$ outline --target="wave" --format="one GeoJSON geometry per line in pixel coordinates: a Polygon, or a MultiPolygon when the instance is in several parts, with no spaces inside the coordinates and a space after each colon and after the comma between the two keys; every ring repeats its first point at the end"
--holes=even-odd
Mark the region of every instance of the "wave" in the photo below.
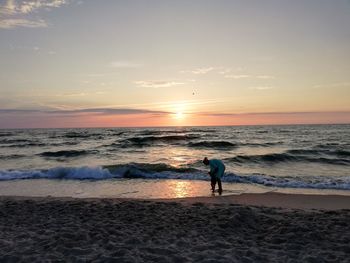
{"type": "Polygon", "coordinates": [[[99,139],[103,139],[104,137],[105,136],[99,133],[78,132],[67,132],[63,134],[52,134],[48,136],[49,138],[56,139],[62,138],[75,139],[85,139],[90,138],[99,139]]]}
{"type": "Polygon", "coordinates": [[[281,141],[277,142],[273,142],[259,143],[240,143],[240,146],[244,146],[257,147],[268,147],[277,145],[281,145],[284,143],[281,141]]]}
{"type": "Polygon", "coordinates": [[[202,141],[198,142],[192,142],[188,143],[188,146],[191,147],[197,147],[202,148],[200,147],[207,148],[232,148],[237,147],[237,145],[230,142],[224,141],[202,141]]]}
{"type": "Polygon", "coordinates": [[[276,153],[261,155],[238,155],[232,158],[225,159],[232,162],[241,163],[248,163],[246,162],[255,163],[267,163],[272,164],[270,163],[289,162],[306,162],[319,163],[339,165],[350,165],[350,160],[341,158],[335,158],[317,157],[303,156],[293,155],[287,152],[288,153],[276,153]]]}
{"type": "Polygon", "coordinates": [[[4,140],[0,140],[0,144],[6,144],[21,143],[30,143],[33,141],[26,139],[2,139],[4,140]]]}
{"type": "Polygon", "coordinates": [[[338,143],[326,143],[324,144],[319,144],[314,147],[316,149],[320,148],[322,149],[324,148],[329,149],[333,149],[334,147],[338,147],[341,145],[338,143]]]}
{"type": "MultiPolygon", "coordinates": [[[[179,168],[160,163],[156,164],[135,164],[130,164],[110,166],[100,167],[58,167],[46,170],[4,170],[0,171],[0,181],[20,179],[37,179],[41,178],[50,179],[94,180],[99,180],[127,178],[160,179],[202,180],[209,180],[208,175],[203,171],[191,168],[179,168]]],[[[350,190],[350,176],[338,177],[298,177],[281,177],[269,176],[261,174],[239,175],[231,173],[227,173],[223,178],[223,182],[250,184],[256,184],[270,187],[291,188],[335,189],[342,190],[350,190]]]]}
{"type": "Polygon", "coordinates": [[[328,149],[292,149],[294,150],[289,150],[286,152],[293,154],[299,154],[304,155],[302,154],[309,155],[320,155],[325,154],[329,155],[342,156],[350,156],[350,152],[349,151],[338,149],[340,150],[328,149]]]}
{"type": "Polygon", "coordinates": [[[139,133],[139,134],[144,136],[155,135],[172,134],[182,134],[188,132],[187,130],[145,130],[139,133]]]}
{"type": "Polygon", "coordinates": [[[194,168],[184,167],[176,167],[163,163],[155,163],[151,164],[147,163],[131,163],[129,164],[122,164],[118,165],[104,166],[104,168],[106,168],[112,172],[120,172],[126,170],[134,169],[144,172],[168,172],[187,173],[196,173],[200,171],[200,170],[194,168]]]}
{"type": "Polygon", "coordinates": [[[201,129],[191,128],[188,128],[184,129],[178,129],[172,130],[168,129],[164,130],[144,130],[138,134],[143,135],[158,135],[173,134],[177,134],[196,133],[210,133],[217,132],[217,130],[213,129],[201,129]]]}
{"type": "Polygon", "coordinates": [[[12,155],[7,155],[3,156],[5,155],[0,155],[0,158],[3,159],[8,160],[12,159],[16,159],[20,158],[27,157],[27,155],[15,154],[10,154],[12,155]]]}
{"type": "Polygon", "coordinates": [[[77,157],[85,155],[97,153],[99,151],[93,150],[60,150],[62,151],[57,151],[49,152],[51,151],[45,152],[43,152],[39,154],[40,156],[45,157],[53,158],[58,157],[62,157],[66,158],[73,157],[77,157]]]}
{"type": "Polygon", "coordinates": [[[270,132],[267,130],[259,130],[255,132],[258,134],[265,134],[270,132]]]}
{"type": "Polygon", "coordinates": [[[295,161],[298,159],[297,158],[291,155],[287,154],[266,154],[264,155],[238,155],[234,157],[230,158],[227,158],[226,160],[239,163],[254,162],[276,162],[291,161],[295,161]]]}
{"type": "Polygon", "coordinates": [[[7,137],[15,135],[13,134],[15,133],[5,132],[1,132],[0,135],[0,137],[7,137]]]}
{"type": "Polygon", "coordinates": [[[19,170],[0,170],[0,180],[31,179],[45,178],[46,179],[74,179],[81,180],[88,179],[101,180],[115,178],[132,178],[155,179],[193,179],[204,180],[209,176],[202,174],[199,170],[192,168],[187,168],[175,167],[162,163],[151,164],[139,163],[129,163],[131,164],[105,166],[103,167],[58,167],[45,170],[27,170],[23,171],[19,170]]]}
{"type": "Polygon", "coordinates": [[[0,147],[17,148],[34,147],[40,147],[47,146],[47,144],[38,142],[30,142],[32,143],[16,144],[8,145],[4,146],[0,146],[0,147]]]}
{"type": "Polygon", "coordinates": [[[262,185],[270,187],[291,188],[300,188],[323,189],[348,190],[350,190],[350,176],[338,177],[331,177],[333,178],[317,176],[311,177],[312,176],[304,177],[280,177],[257,174],[245,176],[231,174],[226,176],[224,181],[235,183],[242,183],[255,184],[262,185]]]}
{"type": "Polygon", "coordinates": [[[115,176],[111,174],[108,170],[101,167],[79,167],[75,168],[63,167],[59,167],[46,170],[29,170],[25,171],[15,170],[10,170],[0,171],[0,180],[5,181],[5,180],[26,179],[37,179],[41,178],[50,179],[105,179],[114,178],[115,176]]]}
{"type": "Polygon", "coordinates": [[[187,135],[170,135],[156,136],[152,136],[134,137],[128,138],[122,141],[124,143],[139,146],[149,145],[153,143],[158,142],[168,143],[182,141],[190,140],[198,138],[198,136],[196,135],[191,134],[187,135]]]}
{"type": "Polygon", "coordinates": [[[111,133],[110,135],[115,136],[119,136],[124,134],[125,132],[122,131],[120,132],[111,133]]]}
{"type": "Polygon", "coordinates": [[[87,138],[93,136],[93,134],[80,133],[76,132],[69,132],[63,135],[65,136],[62,137],[71,138],[87,138]]]}
{"type": "Polygon", "coordinates": [[[337,150],[333,152],[335,153],[335,154],[339,156],[346,156],[346,157],[350,156],[350,151],[342,150],[337,150]]]}
{"type": "Polygon", "coordinates": [[[215,129],[199,129],[193,128],[192,127],[191,132],[206,133],[214,133],[219,131],[215,129]]]}

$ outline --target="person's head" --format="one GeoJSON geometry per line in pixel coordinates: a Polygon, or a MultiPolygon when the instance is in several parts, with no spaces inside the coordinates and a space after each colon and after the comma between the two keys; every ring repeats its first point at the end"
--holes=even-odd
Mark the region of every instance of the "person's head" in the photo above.
{"type": "Polygon", "coordinates": [[[205,165],[209,165],[209,161],[207,157],[206,156],[203,160],[203,162],[205,165]]]}

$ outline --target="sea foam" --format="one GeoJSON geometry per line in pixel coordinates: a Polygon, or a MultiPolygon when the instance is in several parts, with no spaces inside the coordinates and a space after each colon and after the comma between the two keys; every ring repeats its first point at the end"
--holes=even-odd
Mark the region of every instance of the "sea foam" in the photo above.
{"type": "MultiPolygon", "coordinates": [[[[152,180],[153,179],[170,179],[193,180],[209,180],[209,176],[204,171],[196,169],[180,168],[173,167],[165,164],[128,164],[124,165],[120,165],[104,167],[58,167],[45,170],[4,170],[0,171],[0,181],[20,179],[37,179],[41,178],[52,179],[93,180],[119,179],[124,178],[132,179],[139,178],[152,180]]],[[[336,177],[315,176],[297,177],[284,177],[270,176],[262,174],[241,174],[227,173],[222,179],[223,182],[232,183],[254,184],[272,187],[295,188],[329,189],[350,190],[350,176],[336,177]]]]}

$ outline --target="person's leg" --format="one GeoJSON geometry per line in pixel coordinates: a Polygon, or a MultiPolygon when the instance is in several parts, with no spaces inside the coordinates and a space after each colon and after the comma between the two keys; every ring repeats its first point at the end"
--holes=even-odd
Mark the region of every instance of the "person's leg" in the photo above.
{"type": "Polygon", "coordinates": [[[218,190],[220,195],[222,192],[222,188],[221,179],[219,178],[217,178],[218,186],[218,190]]]}
{"type": "Polygon", "coordinates": [[[215,190],[216,182],[216,177],[215,176],[211,176],[211,184],[212,192],[216,191],[215,190]]]}
{"type": "Polygon", "coordinates": [[[223,169],[220,171],[219,172],[217,178],[219,194],[221,194],[223,190],[222,187],[221,178],[224,176],[225,168],[224,166],[223,169]]]}

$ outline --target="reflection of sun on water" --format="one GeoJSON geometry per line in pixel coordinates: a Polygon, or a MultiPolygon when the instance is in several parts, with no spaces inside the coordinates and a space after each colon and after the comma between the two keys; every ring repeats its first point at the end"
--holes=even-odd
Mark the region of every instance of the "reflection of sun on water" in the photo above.
{"type": "Polygon", "coordinates": [[[195,192],[198,192],[198,189],[195,191],[191,182],[190,181],[182,180],[169,180],[162,182],[166,185],[164,185],[163,190],[169,198],[182,198],[186,197],[195,196],[195,192]]]}
{"type": "Polygon", "coordinates": [[[189,196],[190,190],[191,190],[190,186],[190,182],[181,181],[177,181],[176,183],[175,181],[173,187],[174,195],[176,198],[180,198],[189,196]]]}
{"type": "Polygon", "coordinates": [[[186,168],[190,166],[197,161],[199,155],[191,149],[186,148],[170,147],[168,149],[163,151],[162,156],[166,157],[170,165],[179,168],[186,168]]]}
{"type": "Polygon", "coordinates": [[[150,195],[157,198],[181,198],[192,197],[207,196],[211,196],[211,193],[209,183],[206,181],[194,181],[190,180],[172,179],[167,180],[163,180],[157,181],[152,183],[152,186],[148,189],[150,189],[150,195]]]}

